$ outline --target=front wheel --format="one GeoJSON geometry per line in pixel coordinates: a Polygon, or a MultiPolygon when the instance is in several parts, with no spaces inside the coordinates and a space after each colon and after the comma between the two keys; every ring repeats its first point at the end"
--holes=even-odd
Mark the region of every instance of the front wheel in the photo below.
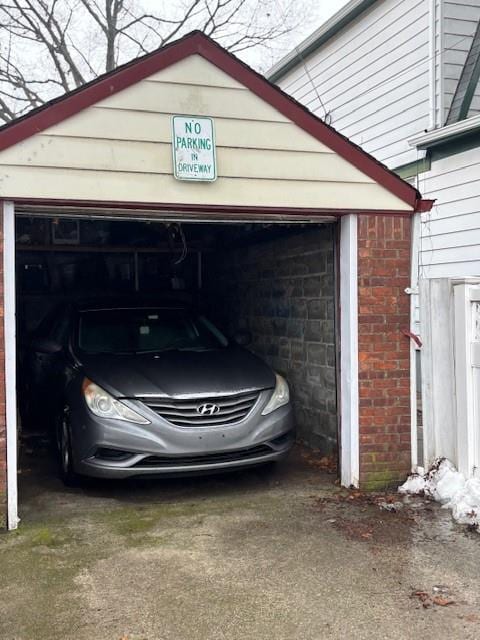
{"type": "Polygon", "coordinates": [[[70,428],[70,417],[68,407],[65,407],[60,419],[60,423],[58,427],[58,444],[59,466],[60,477],[65,485],[71,487],[78,486],[80,478],[78,474],[74,471],[73,462],[70,428]]]}

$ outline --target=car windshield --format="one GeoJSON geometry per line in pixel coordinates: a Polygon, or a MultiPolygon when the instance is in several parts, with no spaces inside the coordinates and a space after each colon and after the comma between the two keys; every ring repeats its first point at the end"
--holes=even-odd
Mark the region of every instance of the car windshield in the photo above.
{"type": "Polygon", "coordinates": [[[192,314],[183,309],[148,308],[150,309],[88,310],[80,313],[78,332],[78,345],[81,350],[88,353],[107,353],[112,354],[151,353],[172,350],[206,350],[217,349],[227,346],[228,341],[217,328],[204,317],[192,314]]]}

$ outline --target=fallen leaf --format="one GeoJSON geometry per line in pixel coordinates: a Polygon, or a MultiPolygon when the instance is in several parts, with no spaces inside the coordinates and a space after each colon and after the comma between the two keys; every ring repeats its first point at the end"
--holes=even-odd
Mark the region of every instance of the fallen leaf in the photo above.
{"type": "Polygon", "coordinates": [[[430,597],[428,593],[424,591],[416,591],[412,592],[410,597],[415,597],[419,599],[422,604],[423,608],[427,608],[429,607],[431,603],[430,601],[430,597]]]}
{"type": "Polygon", "coordinates": [[[476,614],[469,614],[465,616],[462,616],[462,618],[469,622],[478,622],[480,621],[480,617],[476,614]]]}
{"type": "Polygon", "coordinates": [[[370,532],[366,532],[362,534],[361,533],[361,537],[365,539],[370,539],[372,537],[372,533],[370,532]]]}
{"type": "Polygon", "coordinates": [[[442,596],[435,596],[432,598],[432,602],[436,605],[444,607],[444,606],[448,606],[454,604],[454,600],[449,599],[442,596]]]}

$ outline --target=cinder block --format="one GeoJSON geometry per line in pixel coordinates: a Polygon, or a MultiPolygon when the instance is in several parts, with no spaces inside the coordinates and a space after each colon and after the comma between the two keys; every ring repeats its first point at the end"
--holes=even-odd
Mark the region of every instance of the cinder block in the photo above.
{"type": "Polygon", "coordinates": [[[253,350],[273,367],[288,378],[294,403],[299,438],[311,446],[330,452],[335,448],[336,435],[332,429],[337,420],[335,380],[335,360],[333,320],[335,294],[334,287],[333,228],[329,225],[314,230],[300,231],[290,236],[234,251],[207,255],[205,270],[205,281],[211,289],[210,300],[227,300],[228,304],[217,313],[222,319],[222,325],[233,328],[247,328],[253,333],[253,350]]]}

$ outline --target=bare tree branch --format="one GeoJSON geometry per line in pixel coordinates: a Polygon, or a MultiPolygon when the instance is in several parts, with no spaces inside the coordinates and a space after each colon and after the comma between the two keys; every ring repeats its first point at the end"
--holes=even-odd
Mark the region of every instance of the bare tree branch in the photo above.
{"type": "Polygon", "coordinates": [[[197,0],[0,0],[0,122],[8,122],[62,92],[66,92],[127,61],[170,42],[193,29],[199,29],[232,51],[244,54],[251,49],[267,51],[295,30],[304,18],[302,7],[306,8],[313,0],[197,0]],[[285,2],[289,2],[285,11],[285,2]]]}

